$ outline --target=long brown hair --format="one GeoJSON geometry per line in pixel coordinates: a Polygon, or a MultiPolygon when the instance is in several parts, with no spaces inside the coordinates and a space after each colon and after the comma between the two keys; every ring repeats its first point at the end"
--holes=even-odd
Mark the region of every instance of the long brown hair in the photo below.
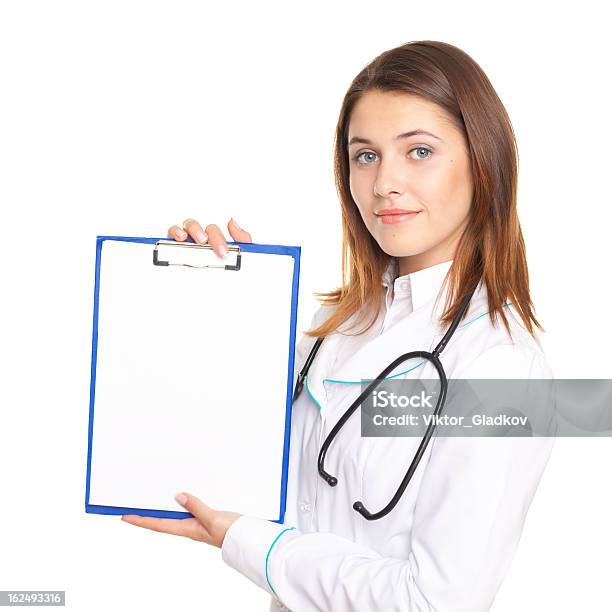
{"type": "Polygon", "coordinates": [[[530,334],[535,335],[534,325],[543,330],[533,313],[524,243],[517,212],[518,154],[515,137],[507,112],[483,70],[467,53],[448,43],[426,40],[408,43],[381,53],[354,78],[343,100],[336,129],[334,147],[334,175],[342,212],[342,287],[330,292],[316,292],[315,296],[324,306],[337,305],[326,322],[304,333],[310,336],[325,336],[335,331],[365,305],[355,326],[369,314],[373,315],[370,324],[357,335],[364,333],[374,324],[384,301],[384,290],[381,280],[390,258],[368,232],[350,192],[347,143],[349,118],[354,105],[365,92],[372,91],[409,93],[436,103],[446,111],[464,135],[467,143],[474,186],[474,193],[467,226],[460,239],[447,278],[449,285],[444,311],[440,319],[442,326],[450,325],[464,298],[481,279],[487,290],[490,321],[496,326],[496,315],[500,316],[511,337],[510,329],[503,305],[508,298],[530,334]]]}

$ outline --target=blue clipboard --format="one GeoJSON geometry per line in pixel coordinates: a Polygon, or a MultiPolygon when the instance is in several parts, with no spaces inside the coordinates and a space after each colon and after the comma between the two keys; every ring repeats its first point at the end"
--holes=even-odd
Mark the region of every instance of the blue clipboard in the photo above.
{"type": "MultiPolygon", "coordinates": [[[[132,514],[169,518],[184,518],[192,516],[186,511],[100,503],[92,503],[90,497],[93,476],[102,473],[100,469],[94,472],[92,459],[96,448],[96,435],[103,435],[97,431],[96,406],[97,377],[99,370],[99,342],[105,330],[101,329],[100,312],[105,295],[104,290],[110,286],[109,282],[101,283],[107,262],[105,245],[113,245],[113,249],[122,248],[133,248],[131,245],[149,245],[152,256],[157,266],[169,265],[158,254],[157,245],[190,247],[181,251],[198,256],[203,245],[197,245],[191,240],[181,243],[172,241],[166,238],[126,237],[120,236],[97,236],[96,247],[90,387],[87,464],[86,475],[85,508],[86,513],[113,515],[132,514]],[[118,247],[119,242],[124,246],[118,247]]],[[[286,387],[284,391],[285,408],[284,413],[284,427],[282,445],[282,457],[278,458],[282,462],[281,477],[277,487],[279,501],[278,508],[278,517],[265,517],[274,522],[283,524],[285,511],[289,453],[293,384],[294,380],[294,362],[301,248],[297,246],[228,242],[229,247],[237,252],[238,270],[240,266],[240,257],[247,258],[249,254],[282,255],[290,258],[293,269],[291,277],[291,287],[287,289],[287,296],[290,292],[290,312],[288,329],[284,331],[286,342],[286,387]]],[[[184,262],[178,265],[189,267],[225,267],[221,265],[213,266],[199,266],[184,262]]],[[[222,272],[208,272],[208,274],[232,274],[241,272],[222,272]]],[[[100,428],[104,428],[102,416],[100,416],[100,428]]],[[[226,508],[241,511],[241,508],[226,508]]],[[[163,343],[159,349],[165,349],[163,343]]],[[[144,250],[142,246],[137,249],[144,250]]],[[[225,266],[233,270],[237,269],[225,266]]]]}

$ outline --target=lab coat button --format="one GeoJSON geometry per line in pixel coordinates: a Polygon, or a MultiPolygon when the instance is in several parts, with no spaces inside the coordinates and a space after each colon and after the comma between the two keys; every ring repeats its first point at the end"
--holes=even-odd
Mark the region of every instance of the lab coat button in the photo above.
{"type": "Polygon", "coordinates": [[[309,503],[304,501],[302,502],[300,502],[299,507],[300,511],[304,513],[306,513],[310,512],[311,507],[309,503]]]}

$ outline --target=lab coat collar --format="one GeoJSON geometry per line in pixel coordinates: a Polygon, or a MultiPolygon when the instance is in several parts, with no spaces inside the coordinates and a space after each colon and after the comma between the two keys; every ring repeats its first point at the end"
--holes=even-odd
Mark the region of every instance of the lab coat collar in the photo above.
{"type": "Polygon", "coordinates": [[[412,307],[413,311],[421,307],[435,298],[443,283],[445,276],[452,264],[453,260],[446,261],[399,277],[399,262],[397,257],[391,257],[382,278],[382,284],[389,293],[395,282],[404,280],[410,283],[409,289],[412,301],[412,307]]]}
{"type": "MultiPolygon", "coordinates": [[[[380,323],[376,323],[368,333],[372,334],[371,340],[365,344],[360,343],[359,348],[339,364],[335,360],[335,343],[340,341],[338,332],[333,333],[324,341],[329,343],[328,349],[322,353],[326,358],[314,360],[308,382],[310,394],[319,406],[322,415],[327,412],[325,385],[340,386],[348,382],[353,384],[364,379],[373,380],[395,358],[410,351],[421,350],[431,351],[444,334],[447,328],[440,325],[439,319],[442,313],[448,290],[448,282],[441,288],[452,261],[447,261],[399,278],[410,281],[413,303],[413,307],[406,305],[406,315],[394,325],[392,332],[380,333],[380,323]]],[[[390,291],[397,278],[397,262],[391,260],[382,278],[383,285],[390,291]]],[[[480,283],[467,313],[480,308],[486,298],[484,287],[480,283]]],[[[389,377],[416,366],[423,359],[413,359],[400,364],[393,373],[386,374],[389,377]]],[[[411,376],[420,377],[422,368],[418,368],[411,376]]]]}

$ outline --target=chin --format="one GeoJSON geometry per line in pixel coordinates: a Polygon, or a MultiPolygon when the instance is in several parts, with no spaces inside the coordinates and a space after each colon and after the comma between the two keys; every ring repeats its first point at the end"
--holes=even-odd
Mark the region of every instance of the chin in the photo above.
{"type": "Polygon", "coordinates": [[[419,255],[427,250],[427,248],[421,245],[410,244],[406,244],[406,242],[401,242],[379,241],[379,245],[384,252],[389,255],[395,257],[406,257],[419,255]]]}

